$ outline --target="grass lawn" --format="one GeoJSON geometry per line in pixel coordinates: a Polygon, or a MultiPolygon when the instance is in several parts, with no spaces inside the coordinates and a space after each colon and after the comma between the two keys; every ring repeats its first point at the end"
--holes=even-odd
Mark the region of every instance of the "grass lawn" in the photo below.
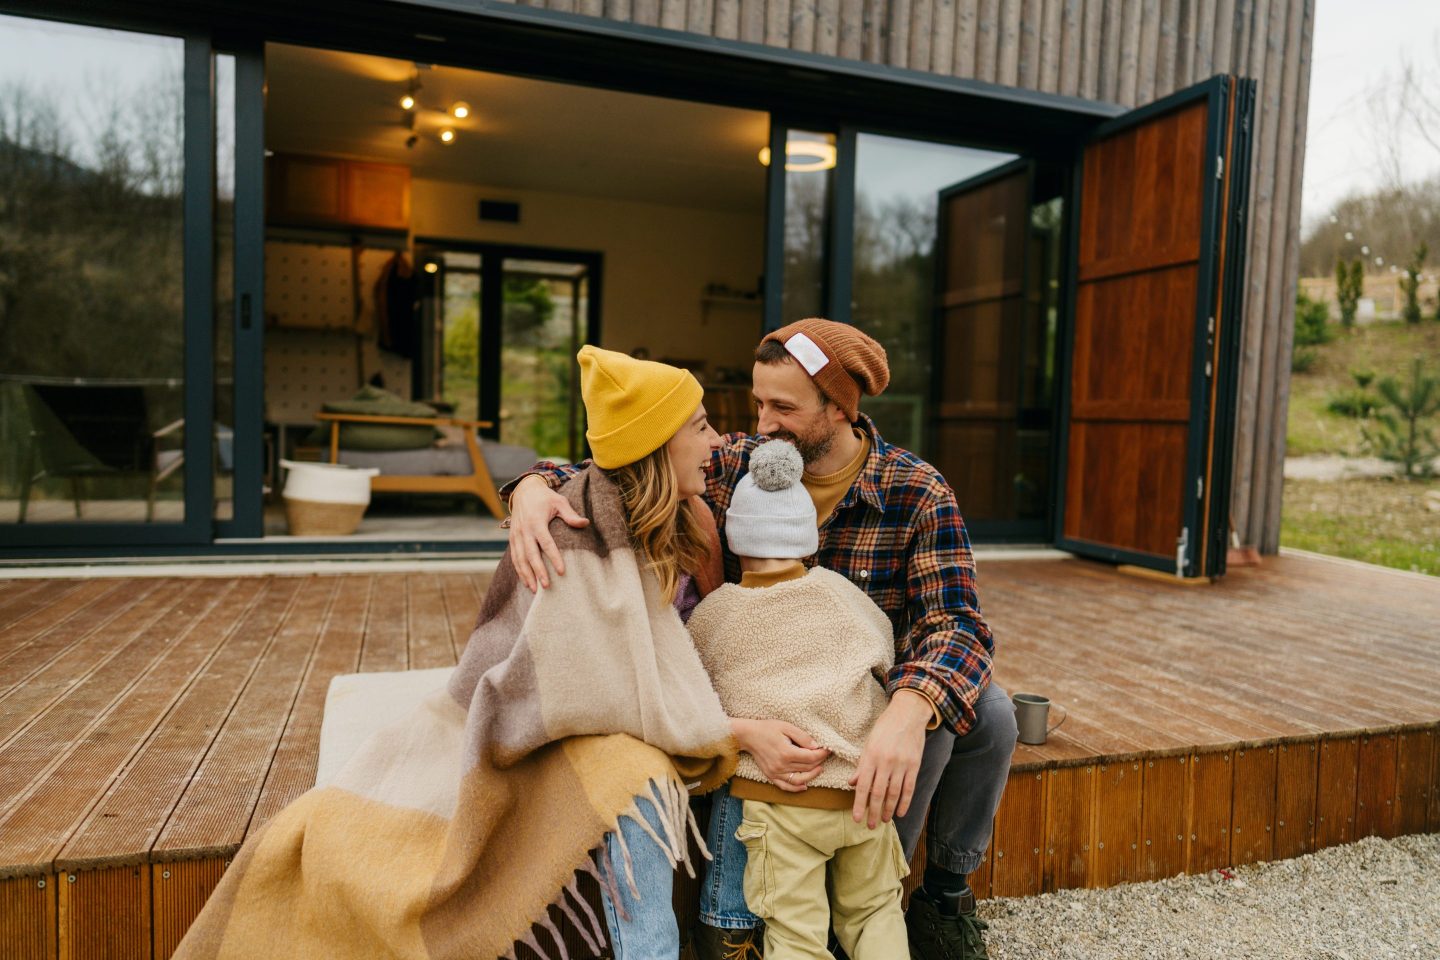
{"type": "Polygon", "coordinates": [[[1286,480],[1284,485],[1281,542],[1285,546],[1440,576],[1440,480],[1417,482],[1384,479],[1358,478],[1338,481],[1286,480]]]}
{"type": "Polygon", "coordinates": [[[1326,407],[1329,397],[1337,392],[1355,388],[1350,370],[1368,370],[1376,373],[1376,381],[1388,375],[1403,381],[1408,376],[1411,359],[1417,355],[1424,357],[1432,370],[1440,369],[1440,323],[1428,320],[1417,325],[1392,322],[1371,324],[1346,331],[1337,327],[1338,337],[1330,343],[1311,348],[1317,352],[1318,360],[1308,372],[1292,374],[1288,415],[1287,456],[1328,453],[1350,456],[1367,455],[1362,446],[1359,421],[1329,413],[1326,407]]]}
{"type": "MultiPolygon", "coordinates": [[[[1284,483],[1281,541],[1282,545],[1440,576],[1440,479],[1418,482],[1384,479],[1358,478],[1339,481],[1288,480],[1284,483]]],[[[1377,381],[1386,376],[1406,378],[1412,357],[1422,355],[1432,370],[1440,370],[1440,325],[1430,320],[1420,324],[1378,323],[1340,332],[1333,342],[1313,348],[1319,359],[1308,372],[1292,374],[1287,441],[1287,455],[1328,454],[1366,457],[1358,420],[1331,414],[1326,407],[1331,394],[1356,388],[1350,370],[1372,370],[1377,381]]]]}

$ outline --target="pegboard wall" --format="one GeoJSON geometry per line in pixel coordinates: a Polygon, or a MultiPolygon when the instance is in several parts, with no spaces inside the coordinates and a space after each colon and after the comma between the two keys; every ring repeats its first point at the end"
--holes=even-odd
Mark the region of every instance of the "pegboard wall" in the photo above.
{"type": "Polygon", "coordinates": [[[265,315],[270,326],[306,329],[344,329],[372,335],[375,327],[374,287],[384,265],[395,252],[387,249],[361,248],[358,253],[358,265],[353,262],[356,255],[351,246],[272,240],[265,243],[265,315]],[[352,272],[358,266],[358,278],[352,272]]]}
{"type": "Polygon", "coordinates": [[[265,418],[272,422],[297,423],[310,421],[324,402],[348,398],[377,372],[383,376],[386,389],[409,397],[411,377],[411,362],[380,350],[375,339],[374,286],[384,265],[393,254],[393,250],[362,248],[358,254],[358,285],[352,275],[354,253],[350,246],[288,241],[265,242],[265,314],[267,321],[265,344],[265,418]]]}
{"type": "Polygon", "coordinates": [[[349,398],[364,383],[360,372],[362,341],[355,333],[345,330],[306,330],[279,328],[267,331],[265,347],[265,417],[268,421],[294,424],[311,421],[324,402],[349,398]]]}

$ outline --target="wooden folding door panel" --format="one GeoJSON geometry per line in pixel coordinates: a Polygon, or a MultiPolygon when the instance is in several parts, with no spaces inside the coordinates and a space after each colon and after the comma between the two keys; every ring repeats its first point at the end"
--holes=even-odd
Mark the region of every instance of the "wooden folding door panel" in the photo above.
{"type": "Polygon", "coordinates": [[[1026,301],[1026,250],[1032,186],[1032,164],[1027,161],[1017,161],[945,189],[939,197],[939,239],[937,260],[935,462],[954,490],[966,520],[1012,519],[1016,513],[1014,479],[1018,470],[1017,419],[1026,301]]]}
{"type": "Polygon", "coordinates": [[[1221,76],[1108,123],[1084,149],[1077,187],[1073,323],[1070,339],[1063,496],[1058,544],[1075,552],[1196,576],[1223,572],[1223,550],[1217,558],[1207,535],[1211,523],[1228,523],[1228,505],[1205,496],[1216,468],[1216,445],[1229,441],[1230,398],[1216,394],[1220,384],[1233,390],[1233,377],[1216,375],[1233,362],[1230,309],[1238,320],[1237,293],[1222,282],[1227,230],[1235,240],[1235,225],[1225,211],[1239,199],[1228,174],[1249,165],[1232,134],[1234,80],[1221,76]]]}

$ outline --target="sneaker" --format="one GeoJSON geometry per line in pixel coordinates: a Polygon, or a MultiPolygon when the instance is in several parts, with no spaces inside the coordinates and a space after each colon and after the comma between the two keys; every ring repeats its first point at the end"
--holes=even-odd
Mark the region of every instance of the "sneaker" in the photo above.
{"type": "Polygon", "coordinates": [[[911,960],[988,960],[988,952],[982,935],[987,925],[973,910],[950,915],[941,912],[939,906],[919,889],[913,895],[905,916],[911,960]]]}
{"type": "Polygon", "coordinates": [[[692,942],[696,960],[763,960],[763,935],[758,928],[742,929],[723,929],[698,922],[692,942]]]}

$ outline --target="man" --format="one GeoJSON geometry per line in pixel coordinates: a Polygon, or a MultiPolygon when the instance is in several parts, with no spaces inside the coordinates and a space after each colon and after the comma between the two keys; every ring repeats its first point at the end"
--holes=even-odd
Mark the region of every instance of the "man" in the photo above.
{"type": "MultiPolygon", "coordinates": [[[[767,335],[757,349],[752,381],[761,438],[730,434],[712,462],[706,495],[723,533],[725,512],[753,448],[766,437],[794,442],[806,463],[804,480],[819,517],[819,551],[809,560],[848,576],[889,616],[896,635],[896,665],[885,680],[890,702],[865,743],[854,780],[853,819],[873,825],[895,817],[907,858],[912,856],[930,810],[926,873],[906,916],[912,957],[927,960],[988,957],[967,876],[982,862],[1017,736],[1012,709],[1005,691],[990,682],[994,642],[977,604],[973,555],[953,492],[934,468],[909,452],[886,443],[859,407],[860,394],[878,395],[889,382],[884,348],[852,326],[812,317],[767,335]]],[[[745,907],[741,886],[746,851],[733,835],[739,824],[739,802],[721,790],[712,806],[710,844],[714,859],[705,870],[696,945],[703,960],[749,942],[758,921],[745,907]]],[[[555,516],[574,526],[584,523],[552,489],[576,469],[546,466],[511,485],[512,547],[520,576],[532,590],[549,585],[547,558],[558,576],[565,572],[547,528],[555,516]]],[[[740,741],[771,782],[798,793],[818,772],[826,754],[807,733],[776,720],[749,722],[740,741]]],[[[739,580],[738,563],[726,551],[726,579],[739,580]]]]}

